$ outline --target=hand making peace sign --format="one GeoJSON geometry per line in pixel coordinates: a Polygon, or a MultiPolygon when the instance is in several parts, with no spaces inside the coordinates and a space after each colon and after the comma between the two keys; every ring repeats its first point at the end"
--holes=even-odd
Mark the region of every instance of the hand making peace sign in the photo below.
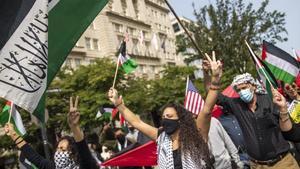
{"type": "Polygon", "coordinates": [[[77,96],[76,95],[75,104],[73,104],[73,97],[70,97],[70,109],[68,115],[68,123],[70,128],[79,126],[80,114],[80,112],[78,110],[78,105],[79,97],[77,96]]]}
{"type": "Polygon", "coordinates": [[[213,51],[212,54],[212,59],[206,52],[205,54],[207,61],[204,61],[205,68],[210,68],[211,72],[211,76],[216,78],[220,79],[222,75],[222,64],[220,60],[216,60],[215,51],[213,51]]]}

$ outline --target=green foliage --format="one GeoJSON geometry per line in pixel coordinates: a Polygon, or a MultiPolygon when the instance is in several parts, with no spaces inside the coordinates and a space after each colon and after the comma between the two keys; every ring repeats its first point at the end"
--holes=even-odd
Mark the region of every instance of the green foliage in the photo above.
{"type": "MultiPolygon", "coordinates": [[[[81,114],[81,124],[87,128],[91,128],[98,125],[99,121],[95,119],[98,108],[102,105],[110,103],[106,95],[108,90],[112,86],[115,68],[115,63],[108,59],[102,59],[95,62],[96,63],[86,66],[82,66],[76,70],[60,72],[56,80],[51,84],[50,88],[54,89],[58,88],[62,91],[48,94],[47,107],[48,111],[49,109],[50,119],[48,125],[53,126],[57,128],[63,129],[67,129],[66,118],[69,106],[69,98],[72,96],[80,96],[80,101],[79,106],[81,114]]],[[[120,80],[125,79],[120,72],[116,84],[120,84],[120,80]]]]}
{"type": "MultiPolygon", "coordinates": [[[[52,128],[53,127],[61,129],[68,129],[66,122],[66,117],[69,105],[69,97],[77,95],[80,97],[81,124],[88,130],[102,125],[104,119],[95,119],[96,113],[99,107],[110,103],[107,97],[107,92],[112,85],[115,68],[115,63],[112,63],[111,60],[105,59],[101,59],[94,64],[86,66],[82,66],[78,69],[70,72],[66,71],[65,73],[60,72],[59,75],[51,85],[51,89],[59,88],[61,92],[48,93],[47,98],[47,108],[49,111],[50,118],[48,122],[48,127],[52,128]]],[[[124,74],[120,72],[115,86],[123,97],[126,105],[135,113],[140,115],[145,120],[150,121],[150,112],[157,111],[160,107],[169,102],[178,102],[183,104],[185,93],[186,78],[189,74],[191,78],[192,76],[194,68],[190,67],[180,67],[174,66],[170,67],[165,67],[165,69],[162,73],[162,78],[149,80],[141,78],[136,78],[130,75],[123,76],[124,74]]],[[[199,86],[201,86],[201,81],[195,83],[199,86]]]]}
{"type": "MultiPolygon", "coordinates": [[[[282,42],[287,40],[286,36],[287,32],[284,26],[285,24],[285,13],[276,11],[269,12],[265,10],[270,0],[263,0],[259,9],[253,9],[253,4],[247,4],[242,0],[216,0],[216,4],[212,4],[203,7],[198,10],[193,10],[197,20],[195,24],[191,24],[188,26],[198,45],[203,51],[208,52],[215,50],[217,57],[224,61],[224,71],[230,71],[228,79],[232,79],[234,75],[245,72],[255,73],[255,68],[253,62],[250,57],[249,53],[245,44],[244,40],[247,40],[249,44],[251,44],[254,51],[258,49],[263,40],[265,40],[273,42],[278,41],[282,42]]],[[[193,48],[193,47],[189,40],[185,37],[185,42],[177,41],[179,46],[178,49],[184,52],[184,47],[193,48]]],[[[188,62],[200,58],[203,56],[195,55],[186,61],[188,62]]]]}

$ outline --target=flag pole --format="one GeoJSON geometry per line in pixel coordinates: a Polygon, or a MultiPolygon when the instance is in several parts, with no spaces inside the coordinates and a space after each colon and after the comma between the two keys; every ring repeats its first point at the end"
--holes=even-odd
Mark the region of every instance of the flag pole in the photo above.
{"type": "Polygon", "coordinates": [[[186,90],[185,94],[187,94],[188,88],[189,76],[187,76],[186,86],[186,90]]]}
{"type": "Polygon", "coordinates": [[[120,56],[118,56],[117,64],[114,77],[113,86],[111,87],[115,88],[115,84],[116,80],[119,67],[119,64],[120,56]]]}
{"type": "Polygon", "coordinates": [[[188,36],[194,46],[200,55],[202,55],[203,58],[205,58],[205,56],[203,52],[198,46],[195,41],[190,34],[183,24],[178,16],[175,11],[167,0],[165,0],[166,3],[169,8],[177,20],[178,22],[184,30],[185,32],[188,36]]]}
{"type": "Polygon", "coordinates": [[[9,116],[8,123],[11,123],[12,111],[14,103],[12,101],[10,107],[9,116]]]}
{"type": "MultiPolygon", "coordinates": [[[[245,41],[245,42],[250,52],[256,63],[256,64],[260,64],[259,63],[257,59],[256,56],[250,46],[246,40],[245,41]]],[[[273,89],[274,87],[266,73],[264,69],[262,69],[262,71],[269,84],[270,84],[273,89]]]]}

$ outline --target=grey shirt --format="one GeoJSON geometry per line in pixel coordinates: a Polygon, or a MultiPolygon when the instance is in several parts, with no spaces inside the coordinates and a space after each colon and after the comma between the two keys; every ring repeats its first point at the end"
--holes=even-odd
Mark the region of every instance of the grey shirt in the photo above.
{"type": "Polygon", "coordinates": [[[243,162],[241,162],[239,156],[238,151],[234,144],[219,121],[216,118],[212,117],[211,122],[209,133],[209,140],[208,138],[209,143],[209,147],[211,152],[215,159],[215,161],[214,165],[215,169],[231,169],[231,161],[234,161],[238,166],[238,168],[243,168],[243,162]]]}

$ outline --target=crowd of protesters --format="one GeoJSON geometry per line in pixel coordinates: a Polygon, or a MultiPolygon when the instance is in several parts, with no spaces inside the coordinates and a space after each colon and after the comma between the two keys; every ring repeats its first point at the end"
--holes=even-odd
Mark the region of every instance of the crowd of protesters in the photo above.
{"type": "MultiPolygon", "coordinates": [[[[300,96],[300,87],[297,81],[291,84],[282,84],[282,90],[272,89],[272,93],[267,93],[260,83],[248,73],[237,75],[233,80],[231,85],[240,97],[232,98],[220,93],[222,72],[222,63],[217,60],[214,51],[211,56],[206,54],[207,60],[203,61],[204,79],[207,92],[204,107],[196,118],[180,104],[169,103],[162,107],[161,125],[158,129],[148,124],[143,121],[127,107],[116,89],[112,88],[108,91],[108,97],[111,102],[119,111],[126,120],[127,132],[120,128],[113,128],[111,123],[105,123],[100,133],[100,140],[97,135],[86,139],[80,127],[80,113],[78,109],[78,96],[74,102],[70,98],[70,110],[68,114],[68,124],[72,133],[72,137],[68,136],[60,137],[52,160],[47,160],[37,153],[14,129],[13,124],[7,124],[4,131],[14,142],[16,146],[21,152],[21,156],[37,167],[43,169],[92,169],[101,168],[101,163],[127,150],[152,140],[157,142],[157,167],[163,169],[208,169],[212,168],[219,169],[299,169],[300,149],[300,128],[298,116],[300,96]],[[215,105],[222,113],[217,116],[213,114],[215,105]]],[[[143,167],[123,167],[137,169],[143,167]]],[[[144,166],[143,168],[153,168],[144,166]]]]}

